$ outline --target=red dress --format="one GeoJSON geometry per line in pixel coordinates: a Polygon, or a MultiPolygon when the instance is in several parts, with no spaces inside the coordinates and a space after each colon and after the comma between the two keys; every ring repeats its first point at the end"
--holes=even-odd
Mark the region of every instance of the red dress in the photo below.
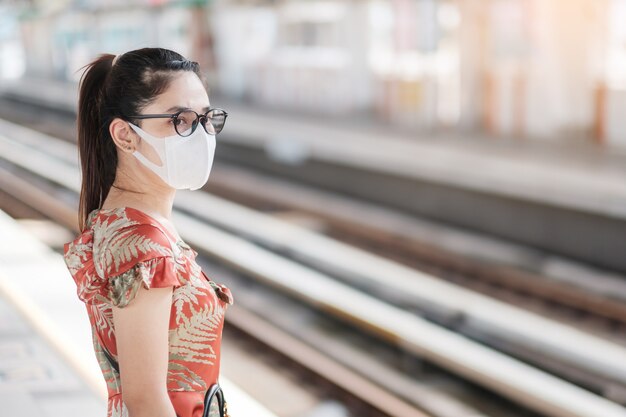
{"type": "Polygon", "coordinates": [[[160,222],[142,211],[129,207],[94,210],[89,214],[86,229],[74,240],[64,245],[64,258],[68,268],[76,283],[78,298],[85,303],[91,325],[94,350],[108,388],[108,417],[128,417],[128,411],[122,400],[120,377],[103,352],[105,348],[117,362],[116,338],[112,315],[112,305],[122,308],[131,303],[141,284],[145,288],[174,286],[169,327],[169,358],[167,378],[167,391],[178,417],[202,417],[204,393],[218,379],[220,368],[220,349],[225,310],[234,301],[230,290],[222,284],[217,284],[204,274],[195,260],[197,253],[181,240],[177,240],[160,222]]]}

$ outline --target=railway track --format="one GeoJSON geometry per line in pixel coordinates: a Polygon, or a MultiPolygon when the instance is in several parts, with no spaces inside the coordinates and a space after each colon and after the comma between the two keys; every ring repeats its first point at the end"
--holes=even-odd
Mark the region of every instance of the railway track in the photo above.
{"type": "MultiPolygon", "coordinates": [[[[518,259],[533,259],[535,265],[549,265],[556,262],[548,254],[487,237],[454,230],[448,227],[426,222],[393,210],[310,188],[302,185],[218,163],[219,167],[204,190],[212,194],[260,211],[278,213],[295,220],[308,222],[309,227],[317,228],[327,236],[381,255],[410,267],[424,271],[450,282],[570,325],[626,346],[626,281],[621,277],[610,278],[608,289],[598,289],[598,276],[603,272],[590,270],[573,285],[561,279],[547,276],[518,259]],[[452,250],[441,241],[454,241],[465,248],[472,247],[470,252],[452,250]],[[500,260],[491,256],[489,252],[503,252],[497,247],[505,247],[509,260],[500,260]]],[[[46,105],[38,108],[48,115],[37,120],[38,128],[73,143],[74,132],[70,109],[51,109],[46,105]],[[62,117],[67,123],[54,122],[62,117]]],[[[29,105],[12,102],[19,109],[8,114],[19,123],[31,123],[19,107],[29,105]]]]}
{"type": "MultiPolygon", "coordinates": [[[[70,175],[63,175],[62,170],[63,172],[62,165],[58,165],[54,171],[61,174],[56,177],[53,181],[62,184],[70,189],[74,188],[75,190],[77,186],[76,181],[72,182],[72,177],[76,179],[79,177],[75,174],[74,176],[70,175]]],[[[72,162],[72,158],[75,159],[75,155],[70,155],[70,153],[61,152],[53,151],[47,151],[51,154],[54,154],[59,157],[64,162],[62,162],[66,167],[70,167],[72,162]]],[[[187,230],[189,234],[193,234],[194,230],[202,229],[207,227],[206,224],[211,222],[205,218],[205,222],[203,227],[199,227],[199,225],[195,224],[189,226],[187,230]]],[[[35,160],[35,161],[29,160],[31,161],[27,163],[33,168],[36,166],[43,166],[46,164],[42,161],[44,160],[40,161],[35,160]]],[[[199,238],[196,244],[199,248],[200,247],[206,246],[206,242],[199,238]]],[[[19,163],[20,158],[18,153],[14,152],[12,157],[17,157],[12,161],[19,163]]],[[[186,214],[183,216],[187,216],[187,219],[194,218],[190,216],[190,212],[193,212],[193,209],[188,209],[186,214]]],[[[392,336],[397,339],[398,335],[390,335],[388,333],[382,337],[392,338],[390,337],[392,336]]],[[[222,238],[217,240],[221,242],[227,241],[226,237],[222,236],[222,238]]],[[[254,269],[246,272],[249,274],[253,274],[255,273],[254,269]]],[[[574,415],[572,414],[553,414],[556,415],[574,415]]],[[[28,159],[32,159],[33,154],[30,154],[28,159]]],[[[48,141],[46,146],[49,146],[52,142],[48,141]]],[[[42,145],[45,151],[45,147],[40,143],[40,151],[42,147],[42,145]]],[[[28,142],[29,139],[24,139],[22,138],[24,142],[28,142]]],[[[214,250],[212,256],[216,256],[214,250]]],[[[22,157],[22,162],[26,163],[22,157]]],[[[520,402],[520,397],[516,399],[520,402]]],[[[181,221],[184,225],[185,220],[181,221]]],[[[191,204],[187,207],[193,207],[191,204]]],[[[196,217],[198,216],[198,213],[195,213],[196,217]]],[[[207,250],[207,252],[211,252],[211,250],[207,250]]],[[[229,262],[232,262],[232,259],[230,259],[229,262]]],[[[205,229],[205,233],[211,233],[207,232],[205,229]]],[[[372,327],[370,322],[369,326],[372,327]]],[[[222,260],[226,260],[223,257],[222,260]]],[[[380,293],[382,298],[382,291],[381,293],[380,293]]],[[[354,316],[353,318],[350,320],[354,320],[354,316]]],[[[382,330],[376,330],[380,332],[382,330]]],[[[419,352],[423,354],[425,352],[419,352]]],[[[205,195],[201,197],[206,197],[205,195]]],[[[207,211],[212,211],[211,209],[207,211]]],[[[197,207],[197,204],[194,206],[197,207]]],[[[290,290],[293,292],[293,289],[290,290]]],[[[320,302],[318,299],[318,303],[320,302]]],[[[255,238],[258,239],[258,237],[255,238]]],[[[273,284],[276,285],[276,283],[273,284]]]]}
{"type": "MultiPolygon", "coordinates": [[[[319,192],[314,198],[293,198],[298,192],[297,187],[275,179],[262,180],[256,175],[232,167],[222,167],[211,185],[206,189],[212,194],[257,210],[272,212],[288,219],[301,219],[328,236],[446,280],[518,306],[575,326],[619,343],[626,344],[626,281],[613,292],[600,292],[588,286],[577,286],[543,276],[539,273],[521,267],[496,262],[477,256],[460,254],[416,236],[431,236],[439,232],[427,226],[413,233],[406,230],[415,230],[415,219],[409,218],[380,207],[367,206],[334,196],[330,199],[319,192]]],[[[484,243],[478,238],[450,236],[468,246],[474,244],[488,248],[497,246],[492,242],[484,243]]],[[[538,255],[528,252],[520,256],[534,257],[538,255]]],[[[588,278],[592,283],[594,277],[590,274],[588,278]]]]}

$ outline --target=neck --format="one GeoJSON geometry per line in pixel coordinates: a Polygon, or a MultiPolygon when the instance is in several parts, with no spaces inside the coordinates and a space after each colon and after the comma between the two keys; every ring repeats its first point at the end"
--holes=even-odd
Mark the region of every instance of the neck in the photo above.
{"type": "Polygon", "coordinates": [[[123,190],[112,187],[103,205],[103,208],[126,207],[130,207],[138,209],[152,215],[170,220],[171,218],[174,197],[175,193],[173,192],[167,195],[159,195],[139,193],[132,191],[123,190]]]}
{"type": "Polygon", "coordinates": [[[171,220],[172,209],[176,190],[172,188],[159,186],[138,181],[131,182],[122,180],[123,176],[116,178],[103,204],[103,209],[119,207],[130,207],[138,209],[156,217],[160,217],[164,219],[171,220]]]}

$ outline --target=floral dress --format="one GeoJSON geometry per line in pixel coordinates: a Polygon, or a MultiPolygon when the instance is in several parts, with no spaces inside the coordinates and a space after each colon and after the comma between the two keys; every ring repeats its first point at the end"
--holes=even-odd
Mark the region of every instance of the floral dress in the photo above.
{"type": "Polygon", "coordinates": [[[91,325],[93,346],[108,389],[108,406],[107,417],[128,417],[128,411],[122,400],[122,390],[119,375],[107,358],[104,349],[117,361],[116,337],[112,314],[112,305],[123,308],[131,304],[141,285],[147,288],[174,286],[169,327],[169,357],[167,377],[167,391],[178,417],[202,417],[204,393],[218,379],[220,368],[220,348],[225,311],[234,300],[228,288],[211,280],[195,261],[197,253],[181,240],[177,240],[161,223],[143,211],[129,207],[118,208],[94,210],[89,214],[85,230],[74,240],[64,245],[64,260],[77,286],[78,297],[85,304],[91,325]]]}

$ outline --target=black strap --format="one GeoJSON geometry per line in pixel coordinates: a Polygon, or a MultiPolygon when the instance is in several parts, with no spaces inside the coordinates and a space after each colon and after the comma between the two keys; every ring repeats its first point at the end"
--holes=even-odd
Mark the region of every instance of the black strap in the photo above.
{"type": "Polygon", "coordinates": [[[111,365],[117,372],[119,375],[119,367],[117,363],[112,356],[104,346],[100,346],[102,347],[103,354],[104,353],[111,365]]]}

